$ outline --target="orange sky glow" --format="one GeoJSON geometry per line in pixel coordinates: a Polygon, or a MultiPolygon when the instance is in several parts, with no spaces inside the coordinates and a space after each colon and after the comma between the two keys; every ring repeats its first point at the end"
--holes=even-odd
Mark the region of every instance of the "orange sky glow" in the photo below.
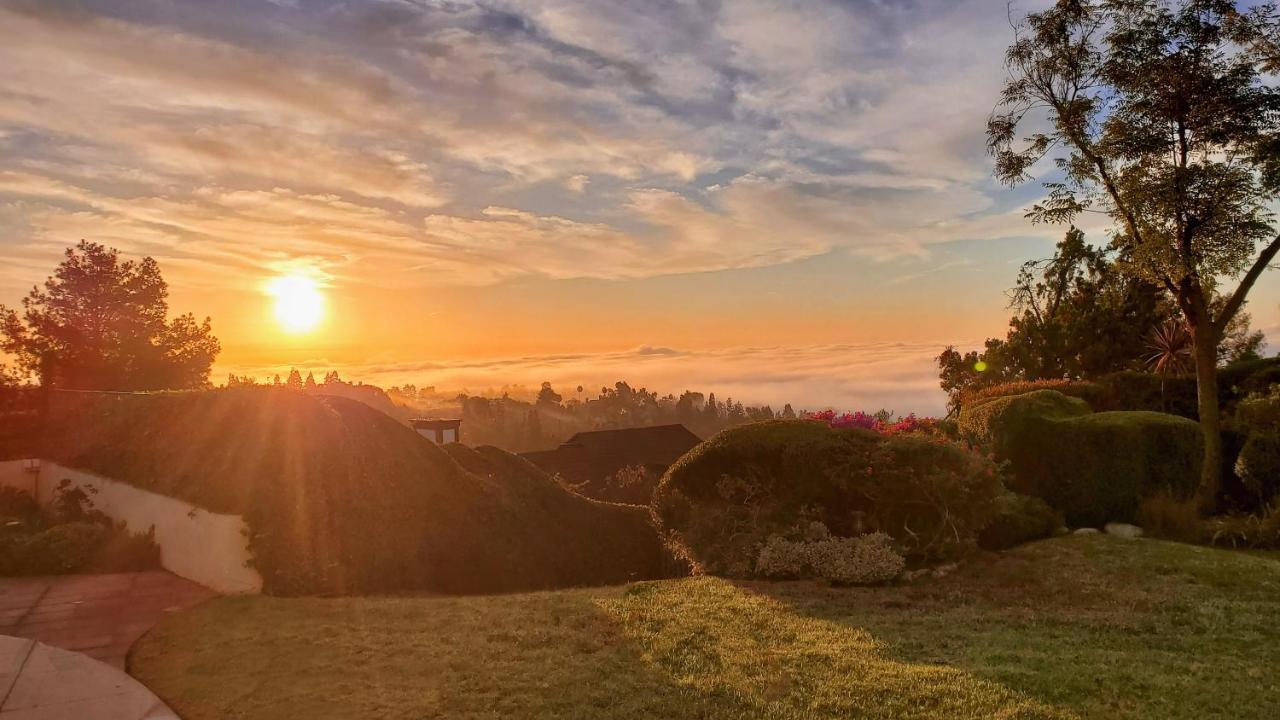
{"type": "MultiPolygon", "coordinates": [[[[499,3],[151,0],[147,2],[7,0],[0,5],[0,301],[12,307],[53,269],[63,249],[84,238],[158,260],[170,285],[172,310],[210,316],[224,349],[213,376],[331,368],[354,380],[479,389],[545,381],[593,386],[623,379],[661,391],[710,390],[746,401],[938,413],[944,404],[930,359],[948,343],[975,344],[1005,331],[1008,288],[1021,261],[1047,256],[1064,228],[1029,225],[1022,212],[1045,192],[1033,182],[1012,192],[993,181],[982,130],[1001,83],[1007,8],[986,0],[901,5],[879,2],[592,3],[567,0],[499,3]]],[[[1252,294],[1253,325],[1280,339],[1280,281],[1271,273],[1252,294]]],[[[1105,243],[1106,224],[1084,225],[1090,241],[1105,243]]]]}

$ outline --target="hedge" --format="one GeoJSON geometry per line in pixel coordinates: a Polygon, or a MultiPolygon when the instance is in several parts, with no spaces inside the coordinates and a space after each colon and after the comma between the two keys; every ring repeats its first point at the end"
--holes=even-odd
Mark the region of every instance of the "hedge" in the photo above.
{"type": "Polygon", "coordinates": [[[659,482],[652,503],[654,518],[670,543],[699,569],[718,574],[741,577],[753,574],[758,552],[771,535],[793,540],[815,521],[824,524],[835,537],[853,537],[879,530],[892,536],[909,560],[922,561],[957,555],[974,545],[977,531],[989,520],[1002,487],[992,461],[946,440],[909,436],[886,436],[867,430],[830,428],[826,423],[804,420],[778,420],[750,424],[723,431],[677,460],[659,482]]]}
{"type": "Polygon", "coordinates": [[[1012,470],[1011,490],[1042,498],[1064,514],[1067,523],[1073,526],[1096,526],[1113,521],[1133,522],[1141,499],[1164,490],[1175,497],[1189,497],[1196,489],[1203,450],[1203,435],[1194,421],[1171,415],[1146,411],[1116,411],[1071,417],[1030,417],[1022,420],[1015,438],[1007,447],[1012,470]]]}
{"type": "Polygon", "coordinates": [[[496,449],[440,448],[385,414],[356,401],[266,388],[240,388],[209,391],[142,395],[63,395],[54,409],[44,457],[199,505],[212,511],[244,515],[249,526],[249,546],[268,592],[279,594],[335,594],[428,591],[455,593],[512,591],[620,582],[667,576],[674,565],[643,510],[600,503],[572,494],[529,463],[496,449]]]}
{"type": "Polygon", "coordinates": [[[1037,390],[1029,393],[996,397],[979,401],[962,408],[959,419],[959,430],[961,438],[970,444],[991,449],[997,459],[1003,460],[1009,458],[1012,446],[1018,443],[1020,434],[1030,418],[1067,418],[1088,415],[1091,411],[1089,404],[1080,398],[1069,397],[1054,390],[1037,390]]]}

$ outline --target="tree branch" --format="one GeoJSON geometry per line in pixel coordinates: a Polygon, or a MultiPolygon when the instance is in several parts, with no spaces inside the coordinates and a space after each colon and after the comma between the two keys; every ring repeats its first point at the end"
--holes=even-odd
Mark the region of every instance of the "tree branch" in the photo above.
{"type": "Polygon", "coordinates": [[[1243,305],[1246,296],[1251,288],[1280,250],[1280,236],[1277,236],[1261,253],[1224,306],[1218,317],[1214,321],[1215,330],[1220,334],[1225,331],[1227,325],[1243,305]]]}

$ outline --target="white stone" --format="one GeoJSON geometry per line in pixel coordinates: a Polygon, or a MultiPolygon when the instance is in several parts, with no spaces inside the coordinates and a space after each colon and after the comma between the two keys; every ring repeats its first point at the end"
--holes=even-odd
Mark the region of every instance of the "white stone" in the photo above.
{"type": "Polygon", "coordinates": [[[1104,527],[1106,534],[1124,538],[1137,538],[1142,536],[1143,532],[1141,528],[1132,524],[1122,523],[1107,523],[1104,527]]]}
{"type": "Polygon", "coordinates": [[[1073,534],[1078,535],[1087,535],[1098,534],[1101,532],[1096,528],[1080,528],[1075,530],[1073,534]]]}

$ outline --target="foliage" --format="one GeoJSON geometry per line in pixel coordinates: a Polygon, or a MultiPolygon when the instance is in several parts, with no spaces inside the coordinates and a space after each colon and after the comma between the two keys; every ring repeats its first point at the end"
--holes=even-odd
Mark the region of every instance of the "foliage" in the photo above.
{"type": "Polygon", "coordinates": [[[989,449],[999,461],[1010,457],[1014,445],[1019,442],[1020,436],[1028,426],[1031,419],[1074,417],[1089,414],[1091,410],[1087,402],[1079,398],[1067,396],[1057,390],[1036,390],[1026,393],[989,398],[966,406],[961,411],[959,419],[959,432],[961,438],[972,445],[989,449]]]}
{"type": "Polygon", "coordinates": [[[634,505],[647,506],[660,478],[658,474],[648,467],[641,465],[633,465],[622,468],[612,475],[601,480],[584,482],[577,485],[569,485],[570,489],[583,496],[601,501],[634,505]]]}
{"type": "Polygon", "coordinates": [[[1051,258],[1026,262],[1020,270],[1014,286],[1008,292],[1013,313],[1005,339],[987,339],[984,351],[963,354],[950,347],[938,358],[942,388],[949,395],[953,412],[987,387],[1015,382],[1060,381],[1067,379],[1090,378],[1140,364],[1146,353],[1142,336],[1176,312],[1160,287],[1122,273],[1114,251],[1085,244],[1083,233],[1073,227],[1068,231],[1051,258]]]}
{"type": "Polygon", "coordinates": [[[1209,544],[1221,547],[1276,550],[1280,548],[1280,505],[1275,505],[1258,514],[1228,516],[1211,518],[1205,522],[1205,535],[1209,544]]]}
{"type": "Polygon", "coordinates": [[[64,480],[49,511],[43,511],[30,494],[7,487],[0,488],[0,576],[61,574],[81,572],[120,572],[150,569],[159,566],[159,550],[154,541],[153,532],[130,533],[125,526],[115,524],[103,514],[94,510],[87,494],[77,488],[71,488],[64,480]]]}
{"type": "Polygon", "coordinates": [[[1169,492],[1158,492],[1142,499],[1136,517],[1137,524],[1142,527],[1146,535],[1153,537],[1192,543],[1203,543],[1206,538],[1206,526],[1197,502],[1193,499],[1178,496],[1169,492]]]}
{"type": "Polygon", "coordinates": [[[983,527],[978,536],[978,544],[982,549],[994,551],[1008,549],[1027,542],[1052,536],[1064,523],[1063,515],[1039,498],[1006,491],[998,498],[994,517],[983,527]]]}
{"type": "Polygon", "coordinates": [[[1031,416],[1021,420],[1018,430],[1006,445],[1012,477],[1009,486],[1015,491],[1041,498],[1063,513],[1068,525],[1097,527],[1109,521],[1130,522],[1135,518],[1141,499],[1162,491],[1185,499],[1197,486],[1197,474],[1203,450],[1203,435],[1195,422],[1175,416],[1145,411],[1113,411],[1072,417],[1031,416]]]}
{"type": "Polygon", "coordinates": [[[841,429],[865,429],[888,435],[917,433],[928,434],[944,433],[941,421],[936,418],[922,418],[912,413],[904,417],[895,418],[891,411],[882,410],[874,414],[869,414],[862,411],[838,413],[831,409],[805,414],[804,418],[826,423],[829,427],[841,429]]]}
{"type": "Polygon", "coordinates": [[[1105,402],[1105,389],[1098,383],[1080,380],[1055,379],[1057,380],[1032,380],[1007,382],[975,389],[960,396],[961,406],[978,404],[992,398],[1021,395],[1041,390],[1053,390],[1068,396],[1078,398],[1087,402],[1093,408],[1105,402]]]}
{"type": "Polygon", "coordinates": [[[760,547],[772,535],[785,535],[790,529],[812,521],[822,522],[833,534],[847,538],[878,530],[891,536],[909,559],[919,561],[956,556],[971,548],[978,530],[990,518],[1001,483],[991,460],[942,439],[910,434],[886,436],[860,429],[836,429],[817,422],[799,420],[755,423],[722,432],[683,456],[663,477],[653,498],[653,513],[660,530],[699,570],[736,577],[752,574],[760,547]]]}
{"type": "Polygon", "coordinates": [[[14,356],[22,372],[37,376],[44,386],[72,389],[127,390],[180,389],[206,386],[212,362],[221,348],[207,318],[201,323],[188,313],[167,321],[167,288],[156,262],[150,256],[139,262],[121,260],[117,250],[83,240],[65,253],[65,258],[42,288],[35,288],[22,300],[22,313],[0,306],[0,349],[14,356]]]}
{"type": "Polygon", "coordinates": [[[268,591],[277,594],[388,592],[423,590],[438,592],[493,592],[615,582],[665,576],[677,570],[642,508],[595,502],[569,492],[528,462],[495,449],[440,448],[386,415],[350,399],[249,387],[197,392],[136,395],[59,394],[53,407],[48,457],[64,465],[92,471],[217,512],[244,515],[249,528],[248,545],[268,591]]]}
{"type": "Polygon", "coordinates": [[[1152,371],[1161,376],[1184,373],[1192,369],[1192,338],[1186,327],[1185,323],[1176,318],[1168,318],[1152,331],[1148,345],[1149,354],[1146,359],[1147,363],[1152,371]]]}
{"type": "Polygon", "coordinates": [[[1235,472],[1257,507],[1270,503],[1274,499],[1280,499],[1280,433],[1273,431],[1260,431],[1250,433],[1235,462],[1235,472]]]}
{"type": "Polygon", "coordinates": [[[1063,180],[1045,183],[1049,196],[1027,212],[1034,222],[1070,222],[1083,212],[1100,210],[1114,221],[1112,240],[1124,272],[1169,290],[1192,335],[1199,394],[1198,413],[1206,441],[1200,484],[1201,504],[1211,504],[1219,490],[1223,454],[1217,398],[1217,349],[1256,281],[1280,249],[1269,203],[1280,196],[1280,98],[1274,54],[1280,35],[1280,12],[1266,3],[1242,10],[1229,0],[1126,0],[1119,2],[1060,0],[1047,9],[1025,16],[1006,55],[1008,78],[988,125],[988,145],[998,178],[1011,186],[1026,181],[1032,168],[1052,157],[1063,180]],[[1223,289],[1224,280],[1240,277],[1235,289],[1223,289]]]}
{"type": "Polygon", "coordinates": [[[854,537],[833,537],[821,523],[813,523],[822,529],[818,537],[791,540],[779,535],[770,536],[760,551],[756,564],[756,573],[764,577],[788,579],[803,578],[820,578],[839,585],[865,585],[886,582],[895,578],[905,569],[905,559],[894,550],[892,538],[880,532],[854,537]]]}
{"type": "Polygon", "coordinates": [[[98,547],[105,543],[110,533],[108,528],[96,523],[82,522],[74,522],[55,525],[32,533],[7,533],[0,537],[0,575],[49,575],[73,573],[88,565],[98,547]]]}

